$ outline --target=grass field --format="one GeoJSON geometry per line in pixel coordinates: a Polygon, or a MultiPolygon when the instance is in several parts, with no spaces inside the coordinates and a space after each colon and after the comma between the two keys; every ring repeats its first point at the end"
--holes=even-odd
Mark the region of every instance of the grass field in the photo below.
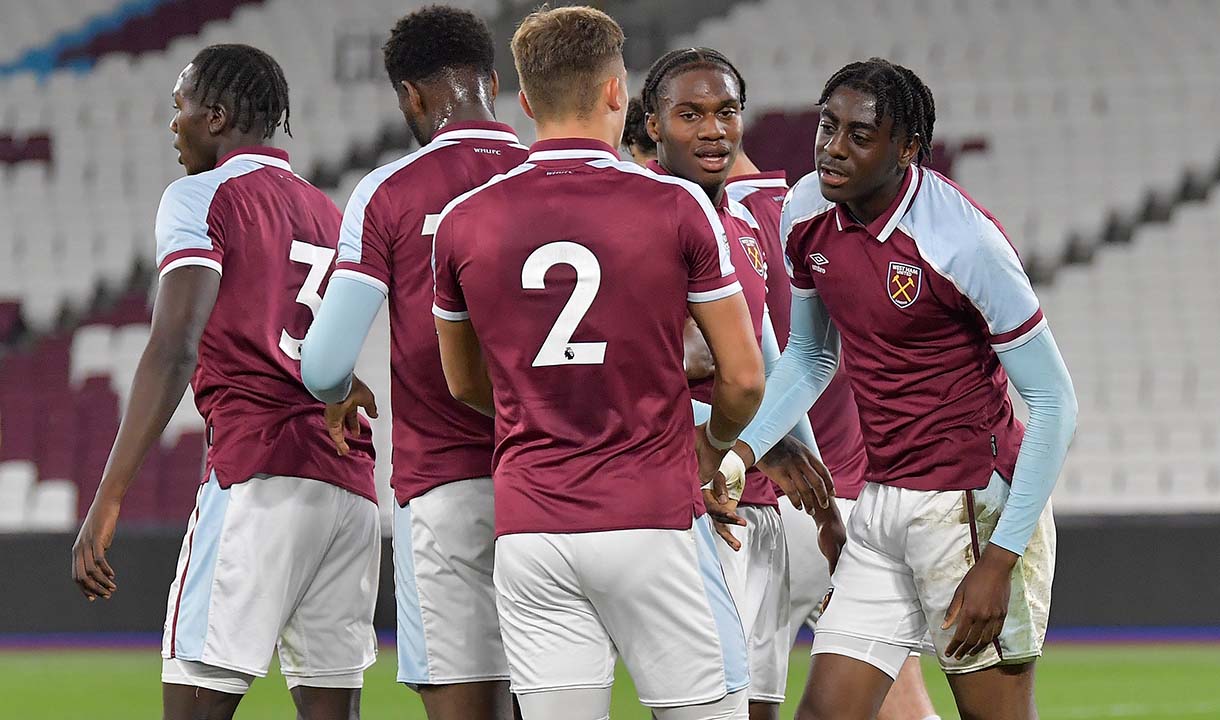
{"type": "MultiPolygon", "coordinates": [[[[1055,645],[1040,664],[1039,687],[1040,712],[1043,720],[1081,720],[1108,718],[1131,720],[1188,720],[1220,718],[1220,646],[1089,646],[1055,645]]],[[[159,658],[155,648],[135,650],[0,650],[0,716],[17,720],[123,720],[160,717],[159,658]]],[[[416,694],[394,684],[395,661],[392,648],[383,648],[379,661],[366,676],[362,716],[368,720],[424,720],[423,710],[416,694]]],[[[292,720],[294,712],[282,679],[274,670],[271,676],[255,684],[236,715],[242,720],[292,720]]],[[[620,671],[611,717],[624,720],[647,719],[649,714],[636,703],[629,678],[620,671]]],[[[946,684],[934,666],[924,666],[933,698],[944,720],[957,718],[946,684]]],[[[790,718],[809,663],[805,652],[798,650],[792,656],[788,701],[780,717],[790,718]]]]}

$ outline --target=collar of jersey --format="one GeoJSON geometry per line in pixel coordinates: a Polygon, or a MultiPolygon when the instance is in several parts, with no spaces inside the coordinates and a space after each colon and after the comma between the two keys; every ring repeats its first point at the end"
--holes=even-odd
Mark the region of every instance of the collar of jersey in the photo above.
{"type": "Polygon", "coordinates": [[[502,123],[490,121],[461,121],[447,124],[433,136],[433,141],[442,140],[480,139],[519,143],[518,137],[510,126],[502,123]]]}
{"type": "Polygon", "coordinates": [[[787,188],[786,175],[786,171],[774,171],[754,173],[730,177],[726,182],[726,187],[735,183],[741,183],[760,188],[764,187],[787,188]]]}
{"type": "Polygon", "coordinates": [[[558,138],[538,141],[533,144],[527,162],[599,159],[616,161],[620,159],[616,151],[609,145],[601,141],[590,138],[558,138]]]}
{"type": "Polygon", "coordinates": [[[846,227],[853,225],[863,228],[879,242],[884,243],[897,227],[910,207],[922,181],[922,169],[912,164],[908,169],[902,185],[890,207],[865,227],[856,221],[842,204],[836,204],[835,209],[836,224],[840,232],[846,227]]]}
{"type": "Polygon", "coordinates": [[[236,160],[248,160],[262,164],[277,167],[292,172],[289,162],[289,156],[287,152],[281,149],[268,146],[248,146],[234,150],[222,157],[217,163],[217,167],[236,160]]]}

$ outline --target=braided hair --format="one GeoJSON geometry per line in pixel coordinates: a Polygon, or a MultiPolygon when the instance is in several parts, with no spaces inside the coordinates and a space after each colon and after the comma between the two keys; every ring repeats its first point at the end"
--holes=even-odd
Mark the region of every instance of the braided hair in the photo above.
{"type": "Polygon", "coordinates": [[[192,61],[195,73],[194,94],[198,102],[206,106],[216,105],[226,99],[232,103],[233,124],[243,133],[261,125],[263,139],[272,137],[282,121],[284,132],[290,136],[288,85],[280,65],[266,53],[256,48],[241,44],[221,44],[203,48],[192,61]]]}
{"type": "Polygon", "coordinates": [[[916,163],[923,164],[931,158],[933,130],[935,119],[935,105],[931,91],[915,73],[909,69],[875,56],[864,62],[855,62],[847,65],[834,74],[827,82],[818,101],[823,106],[838,87],[843,86],[871,94],[876,100],[876,122],[888,116],[893,118],[892,140],[900,131],[910,138],[918,134],[921,141],[916,163]]]}
{"type": "Polygon", "coordinates": [[[737,82],[741,106],[745,107],[746,97],[746,87],[744,79],[739,71],[721,52],[705,47],[690,47],[671,51],[660,57],[651,67],[646,77],[641,96],[644,113],[649,114],[657,113],[661,86],[673,74],[690,70],[707,68],[724,70],[732,74],[737,82]]]}
{"type": "Polygon", "coordinates": [[[621,143],[628,147],[635,146],[647,153],[656,154],[656,142],[647,134],[646,121],[642,100],[633,97],[629,102],[624,130],[621,143]]]}

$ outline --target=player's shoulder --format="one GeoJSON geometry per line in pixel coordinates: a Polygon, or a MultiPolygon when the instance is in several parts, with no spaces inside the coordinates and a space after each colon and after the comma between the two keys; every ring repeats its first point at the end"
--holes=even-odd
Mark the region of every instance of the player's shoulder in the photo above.
{"type": "Polygon", "coordinates": [[[935,263],[945,264],[969,258],[976,258],[996,252],[1006,255],[1015,253],[1001,225],[985,208],[974,200],[958,185],[938,172],[918,167],[920,185],[908,212],[899,223],[898,228],[912,238],[922,254],[935,263]]]}
{"type": "Polygon", "coordinates": [[[505,204],[505,200],[499,193],[488,192],[493,189],[505,190],[514,187],[518,181],[527,179],[530,172],[539,168],[536,164],[524,162],[502,173],[496,174],[485,182],[461,194],[449,201],[440,214],[438,224],[449,220],[451,224],[453,216],[461,215],[468,211],[478,212],[487,205],[505,204]]]}
{"type": "Polygon", "coordinates": [[[741,176],[729,179],[725,188],[730,198],[742,202],[746,198],[763,191],[785,192],[790,188],[781,172],[761,173],[753,175],[741,176]]]}
{"type": "Polygon", "coordinates": [[[760,229],[760,224],[747,206],[730,196],[727,199],[726,206],[728,214],[734,218],[744,223],[755,230],[760,229]]]}
{"type": "Polygon", "coordinates": [[[818,176],[816,171],[806,175],[791,187],[786,195],[782,206],[786,223],[789,228],[825,214],[834,208],[834,203],[828,200],[822,195],[818,176]]]}
{"type": "Polygon", "coordinates": [[[660,200],[662,207],[670,207],[679,217],[695,215],[714,220],[718,219],[717,210],[703,189],[695,183],[672,175],[659,173],[630,161],[618,160],[594,160],[590,165],[623,175],[621,187],[629,193],[634,192],[645,198],[660,200]]]}
{"type": "Polygon", "coordinates": [[[208,171],[182,177],[175,180],[168,185],[162,195],[161,206],[162,210],[173,210],[181,212],[200,212],[206,214],[219,189],[230,180],[254,171],[261,167],[257,162],[235,159],[208,171]]]}

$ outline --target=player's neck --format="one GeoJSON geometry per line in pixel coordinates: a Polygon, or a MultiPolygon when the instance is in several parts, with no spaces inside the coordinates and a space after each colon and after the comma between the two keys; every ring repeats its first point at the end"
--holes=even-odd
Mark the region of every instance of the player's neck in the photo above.
{"type": "Polygon", "coordinates": [[[443,116],[437,120],[434,134],[438,133],[451,124],[463,122],[496,122],[494,111],[486,104],[480,102],[457,103],[448,108],[443,116]]]}
{"type": "Polygon", "coordinates": [[[251,133],[235,133],[224,136],[218,139],[216,152],[217,158],[222,158],[241,148],[249,147],[270,145],[271,143],[259,133],[249,132],[251,133]]]}
{"type": "Polygon", "coordinates": [[[871,195],[858,201],[846,203],[848,210],[855,219],[862,224],[867,225],[871,223],[887,211],[893,203],[901,188],[905,173],[885,184],[871,195]]]}
{"type": "Polygon", "coordinates": [[[596,119],[565,119],[536,124],[536,134],[538,140],[544,140],[566,138],[576,138],[597,140],[615,148],[621,137],[621,127],[617,132],[610,122],[601,122],[596,119]]]}
{"type": "Polygon", "coordinates": [[[745,175],[751,175],[761,173],[760,169],[750,160],[744,152],[740,152],[737,157],[730,171],[729,178],[739,177],[745,175]]]}

